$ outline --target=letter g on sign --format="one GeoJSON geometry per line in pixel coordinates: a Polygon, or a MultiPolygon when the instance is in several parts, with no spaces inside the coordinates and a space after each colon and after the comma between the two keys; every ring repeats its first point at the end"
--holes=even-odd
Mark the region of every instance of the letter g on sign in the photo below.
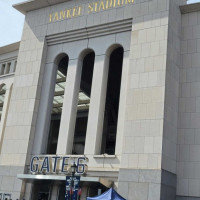
{"type": "Polygon", "coordinates": [[[31,160],[30,167],[31,174],[32,173],[38,172],[38,163],[36,164],[34,164],[34,160],[35,160],[39,161],[39,157],[37,156],[33,156],[31,160]]]}

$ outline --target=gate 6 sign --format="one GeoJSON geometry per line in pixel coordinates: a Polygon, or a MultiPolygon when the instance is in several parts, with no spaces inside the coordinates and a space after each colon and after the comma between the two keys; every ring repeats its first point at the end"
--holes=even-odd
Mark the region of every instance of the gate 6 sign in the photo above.
{"type": "Polygon", "coordinates": [[[74,161],[76,165],[77,166],[76,171],[77,174],[81,174],[80,175],[85,173],[87,169],[87,165],[88,159],[85,157],[79,157],[61,156],[34,156],[31,158],[30,167],[30,172],[33,174],[44,174],[42,173],[49,174],[70,173],[70,168],[74,161]]]}

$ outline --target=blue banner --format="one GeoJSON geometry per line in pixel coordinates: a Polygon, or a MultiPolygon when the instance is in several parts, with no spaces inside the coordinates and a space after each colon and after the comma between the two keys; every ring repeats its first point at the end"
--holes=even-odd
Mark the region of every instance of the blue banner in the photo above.
{"type": "Polygon", "coordinates": [[[78,198],[79,185],[80,181],[80,176],[73,176],[75,177],[70,176],[66,176],[66,187],[65,200],[77,200],[78,198]]]}

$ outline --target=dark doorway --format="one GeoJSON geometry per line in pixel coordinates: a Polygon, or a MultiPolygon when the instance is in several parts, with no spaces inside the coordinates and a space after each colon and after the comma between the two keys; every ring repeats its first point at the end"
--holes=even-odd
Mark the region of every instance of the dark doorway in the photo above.
{"type": "Polygon", "coordinates": [[[64,98],[65,86],[69,59],[68,56],[64,56],[59,62],[56,76],[55,87],[53,101],[52,109],[51,114],[51,118],[50,125],[48,142],[47,149],[47,154],[56,154],[58,138],[61,117],[62,111],[63,102],[64,98]]]}
{"type": "Polygon", "coordinates": [[[122,47],[119,47],[112,52],[110,56],[109,67],[107,86],[106,101],[105,106],[104,119],[103,132],[102,139],[101,154],[105,153],[113,155],[115,154],[116,135],[117,129],[118,116],[119,104],[120,93],[121,81],[122,68],[123,60],[123,52],[124,52],[122,47]]]}
{"type": "Polygon", "coordinates": [[[87,126],[88,116],[90,104],[90,98],[92,82],[94,64],[95,56],[94,52],[90,52],[92,53],[87,54],[84,59],[83,62],[81,80],[78,100],[77,111],[76,121],[75,128],[73,146],[72,154],[76,154],[81,155],[79,154],[84,154],[85,142],[87,126]]]}
{"type": "Polygon", "coordinates": [[[33,186],[31,199],[34,200],[49,200],[50,196],[50,194],[52,187],[51,189],[52,185],[52,182],[50,181],[41,181],[39,182],[35,182],[33,186]]]}

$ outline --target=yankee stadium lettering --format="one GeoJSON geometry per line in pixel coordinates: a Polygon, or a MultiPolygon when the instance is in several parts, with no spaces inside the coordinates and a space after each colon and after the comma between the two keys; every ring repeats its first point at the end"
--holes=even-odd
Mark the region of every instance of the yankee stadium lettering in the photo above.
{"type": "Polygon", "coordinates": [[[83,14],[85,8],[86,10],[86,12],[84,13],[89,14],[94,13],[106,10],[112,8],[119,7],[125,5],[134,3],[134,0],[100,0],[102,1],[97,1],[90,3],[85,6],[85,5],[76,6],[71,8],[67,8],[63,10],[49,14],[49,22],[54,22],[66,19],[69,19],[75,17],[84,15],[83,14]]]}

